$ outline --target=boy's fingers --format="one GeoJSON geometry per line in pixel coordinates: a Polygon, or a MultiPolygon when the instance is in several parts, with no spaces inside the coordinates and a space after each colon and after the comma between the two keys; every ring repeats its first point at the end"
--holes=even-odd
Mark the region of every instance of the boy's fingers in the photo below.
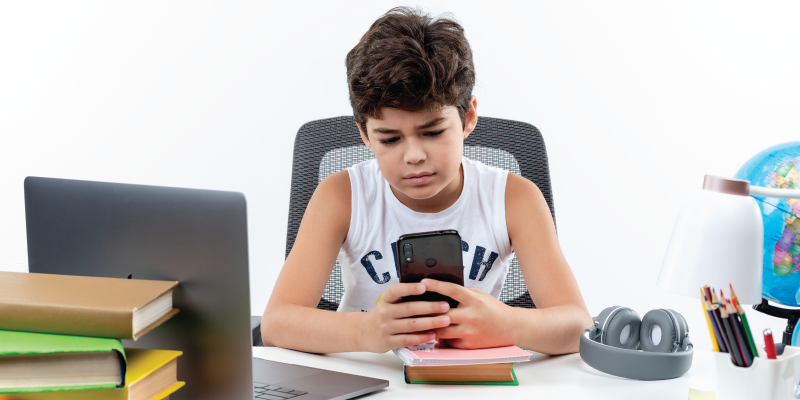
{"type": "Polygon", "coordinates": [[[472,311],[465,308],[455,308],[447,312],[447,314],[451,320],[451,325],[459,325],[467,322],[472,315],[472,311]]]}
{"type": "Polygon", "coordinates": [[[396,305],[392,313],[392,317],[397,319],[424,315],[446,313],[450,308],[447,302],[414,301],[413,301],[396,305]]]}
{"type": "Polygon", "coordinates": [[[399,302],[402,297],[421,294],[426,291],[426,287],[420,283],[400,283],[393,285],[382,295],[381,300],[388,303],[394,303],[399,302]]]}
{"type": "Polygon", "coordinates": [[[450,282],[446,282],[430,279],[424,279],[420,282],[426,286],[426,290],[439,293],[447,296],[461,303],[467,303],[471,295],[468,289],[464,288],[464,287],[450,282]]]}
{"type": "Polygon", "coordinates": [[[415,318],[396,320],[395,324],[396,328],[394,329],[399,333],[409,333],[425,331],[429,331],[434,329],[446,327],[450,324],[450,318],[447,316],[435,316],[437,317],[415,318]]]}
{"type": "Polygon", "coordinates": [[[398,348],[418,345],[424,343],[434,340],[436,336],[434,332],[424,332],[426,333],[412,334],[405,334],[393,335],[390,340],[391,344],[393,348],[398,348]]]}
{"type": "Polygon", "coordinates": [[[446,327],[440,328],[435,330],[437,338],[444,339],[454,339],[459,338],[463,336],[463,328],[459,325],[452,325],[452,324],[446,327]]]}

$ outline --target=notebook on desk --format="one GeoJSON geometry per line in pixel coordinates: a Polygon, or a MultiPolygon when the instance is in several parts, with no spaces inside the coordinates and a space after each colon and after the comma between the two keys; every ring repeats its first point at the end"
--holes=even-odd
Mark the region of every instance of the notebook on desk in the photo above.
{"type": "Polygon", "coordinates": [[[126,348],[154,348],[183,351],[177,377],[186,385],[170,396],[170,400],[267,399],[297,398],[307,400],[353,397],[388,386],[388,381],[262,360],[253,358],[250,319],[249,276],[246,203],[241,193],[29,177],[25,181],[25,199],[29,272],[55,274],[141,279],[181,282],[173,291],[173,305],[182,311],[155,330],[135,341],[123,341],[126,348]]]}
{"type": "Polygon", "coordinates": [[[410,347],[405,347],[393,351],[406,365],[417,366],[466,365],[479,364],[512,363],[525,362],[530,360],[530,353],[515,346],[507,346],[491,348],[473,349],[462,349],[440,346],[437,342],[410,347]]]}
{"type": "Polygon", "coordinates": [[[516,346],[508,346],[478,349],[460,349],[443,346],[435,340],[420,345],[402,348],[394,350],[395,354],[404,362],[404,376],[406,383],[422,384],[475,385],[510,385],[515,386],[519,384],[513,369],[514,364],[529,361],[530,353],[516,346]]]}

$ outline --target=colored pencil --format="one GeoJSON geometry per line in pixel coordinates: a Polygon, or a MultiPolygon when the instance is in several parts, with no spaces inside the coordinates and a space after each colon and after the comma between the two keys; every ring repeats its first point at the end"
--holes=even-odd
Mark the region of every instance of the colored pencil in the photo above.
{"type": "Polygon", "coordinates": [[[707,301],[711,302],[712,300],[712,293],[709,285],[703,285],[702,288],[706,297],[707,297],[707,301]]]}
{"type": "Polygon", "coordinates": [[[724,328],[730,344],[730,351],[733,355],[737,366],[746,366],[740,349],[737,348],[737,342],[733,328],[729,321],[728,312],[724,308],[720,308],[721,318],[723,322],[724,328]]]}
{"type": "Polygon", "coordinates": [[[731,354],[730,355],[732,362],[737,366],[735,355],[734,357],[735,352],[732,347],[722,321],[721,314],[721,310],[717,304],[711,304],[712,313],[717,321],[722,339],[721,343],[725,344],[727,352],[731,354]]]}
{"type": "Polygon", "coordinates": [[[748,342],[754,357],[758,357],[758,349],[753,338],[752,332],[750,327],[744,310],[738,302],[737,300],[736,308],[739,315],[742,323],[745,330],[745,335],[747,336],[748,342]]]}
{"type": "Polygon", "coordinates": [[[701,301],[701,305],[704,313],[711,340],[713,351],[719,352],[720,350],[718,343],[717,337],[718,332],[716,328],[712,326],[711,319],[711,313],[708,306],[707,302],[705,300],[705,296],[702,286],[700,289],[701,296],[700,297],[701,301]]]}
{"type": "Polygon", "coordinates": [[[721,352],[729,352],[729,346],[727,343],[727,339],[722,322],[719,315],[719,310],[713,308],[712,298],[712,290],[709,285],[705,285],[701,288],[703,288],[706,298],[706,302],[711,315],[718,332],[717,340],[721,352]]]}
{"type": "Polygon", "coordinates": [[[727,301],[727,310],[729,313],[729,318],[737,337],[737,343],[742,352],[743,357],[745,361],[745,366],[748,367],[752,365],[753,359],[749,346],[744,334],[744,329],[741,322],[738,318],[738,314],[728,299],[727,301]]]}
{"type": "Polygon", "coordinates": [[[737,300],[738,302],[738,297],[732,287],[732,284],[729,284],[731,299],[732,304],[735,304],[737,300]]]}
{"type": "Polygon", "coordinates": [[[725,341],[723,339],[725,335],[722,325],[722,320],[719,319],[719,310],[717,310],[717,315],[714,314],[714,310],[710,301],[706,300],[706,307],[708,310],[708,314],[711,319],[711,324],[714,328],[714,331],[717,335],[717,343],[719,346],[719,351],[723,353],[728,353],[728,346],[725,345],[725,341]]]}
{"type": "Polygon", "coordinates": [[[724,309],[728,315],[728,321],[731,326],[736,341],[734,344],[734,348],[740,352],[745,367],[749,367],[752,363],[752,357],[750,354],[746,340],[744,339],[742,329],[736,319],[736,313],[730,306],[729,300],[725,297],[722,289],[719,289],[720,295],[719,300],[721,309],[724,309]]]}
{"type": "Polygon", "coordinates": [[[722,305],[718,299],[715,292],[714,291],[713,287],[711,290],[712,301],[715,305],[716,304],[722,308],[723,308],[722,305]]]}
{"type": "MultiPolygon", "coordinates": [[[[706,294],[707,300],[711,310],[711,313],[714,318],[720,334],[718,338],[720,348],[722,352],[727,352],[732,353],[729,341],[725,332],[720,315],[719,304],[716,308],[712,307],[717,303],[712,287],[711,289],[709,285],[704,285],[703,288],[706,294]]],[[[731,353],[731,357],[733,356],[731,353]]]]}
{"type": "Polygon", "coordinates": [[[708,314],[713,328],[716,335],[716,339],[718,346],[720,352],[728,353],[728,348],[725,343],[724,339],[724,333],[719,316],[715,314],[711,303],[706,296],[704,296],[706,309],[708,310],[708,314]]]}
{"type": "Polygon", "coordinates": [[[753,357],[758,357],[758,350],[756,345],[746,316],[744,310],[739,303],[738,298],[734,291],[731,284],[729,285],[732,298],[731,300],[739,315],[743,325],[745,332],[753,357]]]}

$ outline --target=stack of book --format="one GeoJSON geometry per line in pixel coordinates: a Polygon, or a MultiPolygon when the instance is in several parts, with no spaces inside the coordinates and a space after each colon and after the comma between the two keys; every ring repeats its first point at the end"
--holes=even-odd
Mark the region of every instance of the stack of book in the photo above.
{"type": "Polygon", "coordinates": [[[519,384],[513,369],[514,364],[529,361],[530,353],[515,346],[468,350],[443,347],[436,340],[422,345],[396,349],[395,353],[404,363],[404,374],[406,382],[412,384],[443,384],[466,385],[515,385],[519,384]]]}
{"type": "Polygon", "coordinates": [[[163,400],[185,384],[177,380],[177,359],[181,351],[123,348],[121,340],[136,340],[179,312],[172,305],[172,292],[178,283],[172,282],[9,272],[0,272],[0,400],[108,399],[113,400],[163,400]]]}

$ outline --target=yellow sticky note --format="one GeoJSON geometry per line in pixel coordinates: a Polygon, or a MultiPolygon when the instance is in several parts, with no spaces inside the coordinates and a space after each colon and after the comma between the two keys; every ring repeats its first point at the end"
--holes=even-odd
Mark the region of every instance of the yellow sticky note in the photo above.
{"type": "Polygon", "coordinates": [[[689,393],[689,397],[688,395],[689,400],[716,400],[714,391],[703,391],[689,388],[689,393]]]}

